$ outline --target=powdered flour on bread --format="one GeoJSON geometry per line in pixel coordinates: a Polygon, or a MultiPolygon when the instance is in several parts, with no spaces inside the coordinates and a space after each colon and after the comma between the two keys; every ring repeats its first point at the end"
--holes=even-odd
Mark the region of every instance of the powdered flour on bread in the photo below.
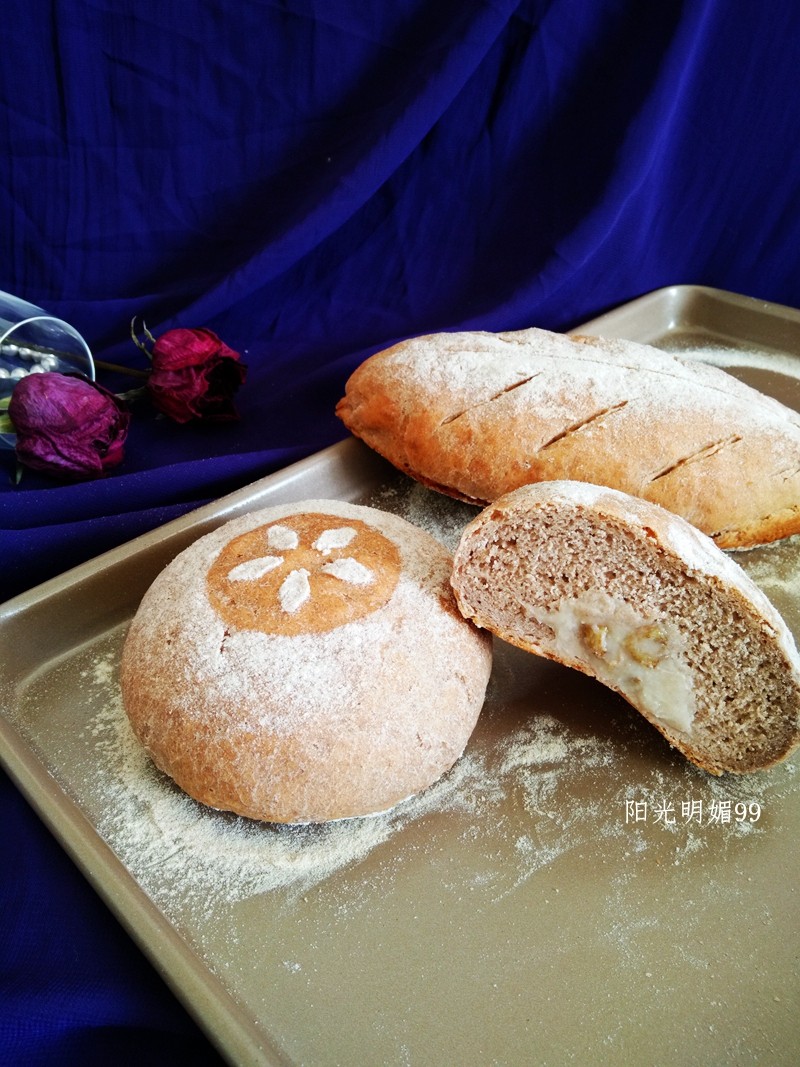
{"type": "Polygon", "coordinates": [[[538,329],[496,334],[481,332],[440,333],[411,339],[368,358],[351,376],[336,412],[351,431],[404,472],[436,490],[481,506],[524,484],[564,478],[602,484],[653,501],[686,518],[725,548],[748,547],[800,532],[800,415],[718,369],[631,341],[571,337],[538,329]]]}
{"type": "Polygon", "coordinates": [[[561,481],[523,487],[498,499],[467,526],[455,554],[452,584],[463,615],[514,645],[584,671],[621,694],[691,761],[713,773],[758,771],[787,756],[800,743],[800,659],[788,628],[766,597],[731,558],[684,520],[649,502],[609,489],[583,483],[561,481]]]}
{"type": "Polygon", "coordinates": [[[277,506],[235,519],[191,545],[159,575],[144,598],[130,627],[122,655],[121,682],[125,708],[137,735],[157,765],[198,801],[242,815],[277,822],[318,822],[379,812],[426,788],[448,770],[463,752],[482,706],[491,664],[491,641],[458,614],[449,584],[451,556],[437,540],[399,517],[373,509],[331,500],[277,506]]]}

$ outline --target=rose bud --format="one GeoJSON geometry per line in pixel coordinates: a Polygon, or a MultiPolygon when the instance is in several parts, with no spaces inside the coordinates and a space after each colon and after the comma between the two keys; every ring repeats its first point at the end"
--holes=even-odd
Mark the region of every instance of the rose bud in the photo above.
{"type": "Polygon", "coordinates": [[[239,362],[239,354],[225,345],[215,333],[205,328],[176,328],[163,333],[154,343],[151,354],[152,368],[146,387],[152,403],[158,410],[178,423],[184,423],[194,419],[209,421],[227,421],[239,418],[233,403],[233,396],[245,379],[246,367],[239,362]]]}
{"type": "Polygon", "coordinates": [[[16,452],[19,462],[28,467],[66,478],[74,479],[95,477],[122,462],[130,415],[122,400],[101,386],[79,377],[52,372],[29,374],[18,382],[10,399],[9,414],[16,436],[16,452]]]}

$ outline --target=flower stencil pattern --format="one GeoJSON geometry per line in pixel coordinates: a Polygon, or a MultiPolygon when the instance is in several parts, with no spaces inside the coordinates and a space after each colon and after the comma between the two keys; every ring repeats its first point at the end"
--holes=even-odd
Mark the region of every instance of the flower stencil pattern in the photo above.
{"type": "Polygon", "coordinates": [[[209,599],[227,624],[240,629],[256,629],[264,632],[291,635],[323,632],[371,614],[389,600],[399,577],[400,559],[396,546],[374,528],[358,520],[343,521],[341,517],[315,513],[301,513],[239,536],[224,548],[208,573],[209,599]]]}

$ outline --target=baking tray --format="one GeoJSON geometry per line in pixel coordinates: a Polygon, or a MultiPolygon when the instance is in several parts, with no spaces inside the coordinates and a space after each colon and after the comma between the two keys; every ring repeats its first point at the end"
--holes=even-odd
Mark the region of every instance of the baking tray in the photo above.
{"type": "MultiPolygon", "coordinates": [[[[151,768],[126,728],[115,677],[121,641],[141,594],[169,559],[203,532],[255,506],[311,497],[337,497],[396,511],[452,544],[475,509],[430,492],[402,477],[356,440],[347,440],[17,597],[0,608],[0,754],[6,768],[73,858],[231,1064],[377,1065],[623,1063],[796,1063],[798,1050],[797,855],[800,815],[797,758],[763,774],[715,779],[687,764],[623,701],[582,675],[498,643],[485,712],[461,762],[433,789],[384,816],[321,827],[277,828],[202,809],[151,768]]],[[[800,409],[800,312],[707,288],[678,286],[657,291],[584,325],[581,330],[648,341],[718,364],[800,409]]],[[[795,538],[737,556],[800,634],[800,548],[795,538]]]]}

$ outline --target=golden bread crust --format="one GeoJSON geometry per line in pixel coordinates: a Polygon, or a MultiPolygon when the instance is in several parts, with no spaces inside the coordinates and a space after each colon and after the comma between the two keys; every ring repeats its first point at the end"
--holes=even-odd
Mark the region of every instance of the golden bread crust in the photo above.
{"type": "Polygon", "coordinates": [[[651,501],[681,515],[725,548],[746,548],[800,532],[800,415],[716,368],[686,360],[636,342],[575,337],[534,329],[498,334],[475,332],[430,335],[405,341],[367,359],[351,376],[336,412],[350,430],[397,467],[429,487],[481,506],[526,483],[565,479],[602,484],[651,501]]]}
{"type": "Polygon", "coordinates": [[[123,648],[121,683],[126,712],[136,734],[156,764],[199,802],[256,819],[278,822],[317,822],[377,813],[428,787],[450,768],[464,750],[481,710],[491,666],[491,642],[458,613],[449,584],[452,557],[432,536],[395,516],[338,501],[306,501],[263,510],[230,522],[185,549],[156,579],[137,610],[123,648]]]}

